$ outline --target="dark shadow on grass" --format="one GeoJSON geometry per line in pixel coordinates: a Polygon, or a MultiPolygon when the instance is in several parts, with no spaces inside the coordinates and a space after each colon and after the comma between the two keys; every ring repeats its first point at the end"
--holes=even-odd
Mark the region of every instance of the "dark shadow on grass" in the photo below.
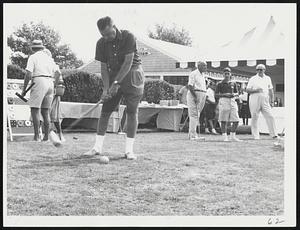
{"type": "MultiPolygon", "coordinates": [[[[94,163],[105,165],[105,163],[100,162],[99,156],[97,157],[83,157],[79,156],[81,157],[75,157],[67,159],[61,159],[46,161],[28,161],[29,164],[20,166],[21,167],[13,167],[15,168],[24,169],[28,169],[28,168],[32,169],[34,167],[54,167],[73,166],[78,166],[84,164],[96,164],[94,163]]],[[[109,157],[110,162],[113,161],[122,160],[126,159],[125,158],[124,154],[119,156],[115,156],[109,157]]]]}

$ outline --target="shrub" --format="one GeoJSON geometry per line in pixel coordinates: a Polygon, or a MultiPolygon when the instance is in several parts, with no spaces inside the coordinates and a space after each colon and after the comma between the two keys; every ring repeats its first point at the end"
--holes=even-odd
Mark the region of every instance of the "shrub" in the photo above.
{"type": "Polygon", "coordinates": [[[176,98],[174,87],[174,86],[165,81],[161,80],[155,80],[147,79],[145,83],[144,94],[142,100],[146,101],[149,103],[153,103],[157,104],[161,101],[159,100],[171,100],[176,98]]]}
{"type": "Polygon", "coordinates": [[[62,101],[76,102],[91,103],[96,103],[100,100],[103,90],[103,83],[101,78],[99,75],[93,74],[87,72],[74,70],[63,70],[62,73],[65,85],[65,92],[62,98],[62,101]]]}
{"type": "Polygon", "coordinates": [[[16,65],[9,64],[8,66],[7,64],[7,78],[10,79],[24,79],[26,74],[26,70],[23,69],[16,65]]]}

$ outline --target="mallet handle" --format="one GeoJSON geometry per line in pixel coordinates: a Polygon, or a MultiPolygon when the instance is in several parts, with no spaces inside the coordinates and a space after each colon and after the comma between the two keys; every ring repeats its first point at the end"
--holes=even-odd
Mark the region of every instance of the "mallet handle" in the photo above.
{"type": "MultiPolygon", "coordinates": [[[[29,101],[28,100],[22,96],[22,95],[17,92],[15,94],[21,99],[25,102],[29,101]]],[[[33,81],[32,84],[25,90],[25,94],[24,97],[28,91],[32,88],[35,83],[33,81]]]]}
{"type": "Polygon", "coordinates": [[[74,126],[80,122],[85,116],[98,107],[100,103],[101,104],[103,102],[101,99],[100,101],[86,112],[80,116],[81,117],[77,119],[68,126],[69,127],[65,129],[68,130],[68,128],[70,128],[74,126]]]}
{"type": "Polygon", "coordinates": [[[33,87],[35,83],[33,81],[32,84],[25,90],[25,94],[33,87]]]}

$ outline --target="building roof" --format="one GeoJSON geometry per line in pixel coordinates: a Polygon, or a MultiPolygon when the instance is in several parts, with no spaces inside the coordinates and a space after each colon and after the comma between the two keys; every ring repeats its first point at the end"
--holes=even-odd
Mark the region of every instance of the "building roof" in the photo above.
{"type": "MultiPolygon", "coordinates": [[[[176,68],[176,63],[188,60],[189,57],[196,61],[199,59],[200,51],[195,48],[164,41],[149,38],[145,37],[137,37],[137,47],[141,58],[144,71],[153,73],[158,72],[174,72],[178,73],[187,71],[184,69],[180,69],[176,68]]],[[[89,72],[96,73],[100,73],[101,70],[99,62],[93,59],[86,64],[77,69],[82,70],[89,72]]]]}

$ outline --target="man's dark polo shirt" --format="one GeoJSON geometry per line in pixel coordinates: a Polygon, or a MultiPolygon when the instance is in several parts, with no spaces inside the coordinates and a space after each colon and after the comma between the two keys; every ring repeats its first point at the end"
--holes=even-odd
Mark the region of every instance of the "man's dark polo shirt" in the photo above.
{"type": "Polygon", "coordinates": [[[231,81],[228,82],[222,81],[217,84],[215,94],[233,93],[238,93],[238,87],[236,83],[231,81]]]}
{"type": "Polygon", "coordinates": [[[110,77],[110,81],[113,81],[113,79],[119,71],[125,59],[125,55],[130,53],[134,53],[134,56],[132,66],[136,66],[141,64],[141,60],[137,53],[137,49],[136,40],[133,34],[126,30],[120,30],[116,29],[116,38],[112,41],[107,41],[103,38],[99,39],[96,46],[96,50],[95,59],[99,61],[107,64],[108,70],[110,77]]]}

